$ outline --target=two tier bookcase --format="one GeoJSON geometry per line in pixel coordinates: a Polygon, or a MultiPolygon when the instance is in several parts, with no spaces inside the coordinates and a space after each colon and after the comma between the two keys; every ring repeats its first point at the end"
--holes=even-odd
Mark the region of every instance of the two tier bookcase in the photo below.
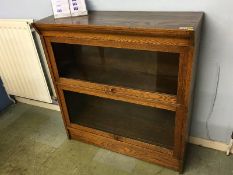
{"type": "Polygon", "coordinates": [[[197,53],[203,13],[199,12],[90,12],[88,16],[56,19],[52,16],[38,21],[33,24],[41,36],[47,60],[56,90],[64,122],[68,137],[99,146],[107,149],[171,168],[182,172],[185,151],[188,134],[192,103],[192,99],[197,53]]]}

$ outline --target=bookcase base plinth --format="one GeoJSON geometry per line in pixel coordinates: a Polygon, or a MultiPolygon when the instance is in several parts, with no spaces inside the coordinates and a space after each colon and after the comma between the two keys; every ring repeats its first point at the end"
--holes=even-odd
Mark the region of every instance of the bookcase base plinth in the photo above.
{"type": "Polygon", "coordinates": [[[156,164],[181,172],[182,170],[180,162],[178,159],[174,158],[171,150],[167,150],[166,154],[166,149],[158,147],[155,149],[150,149],[143,147],[139,145],[130,144],[126,142],[119,140],[120,139],[116,137],[114,138],[106,137],[89,132],[77,129],[78,128],[69,128],[70,138],[74,140],[76,140],[90,144],[116,152],[122,154],[129,156],[152,163],[156,164]]]}

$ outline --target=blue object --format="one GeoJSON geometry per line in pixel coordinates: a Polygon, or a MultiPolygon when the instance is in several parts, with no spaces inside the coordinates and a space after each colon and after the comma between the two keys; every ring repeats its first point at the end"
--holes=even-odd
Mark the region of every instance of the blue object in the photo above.
{"type": "Polygon", "coordinates": [[[12,104],[13,102],[10,100],[8,95],[3,85],[3,83],[1,79],[0,80],[0,111],[1,111],[7,107],[8,106],[12,104]]]}

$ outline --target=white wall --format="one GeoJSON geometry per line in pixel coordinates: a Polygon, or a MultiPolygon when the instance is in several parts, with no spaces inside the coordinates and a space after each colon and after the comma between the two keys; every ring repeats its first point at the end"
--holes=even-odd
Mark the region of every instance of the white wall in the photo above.
{"type": "MultiPolygon", "coordinates": [[[[204,11],[206,14],[199,60],[195,99],[195,104],[193,114],[191,134],[193,136],[211,139],[219,141],[227,142],[233,129],[233,12],[233,0],[225,0],[221,1],[217,0],[163,0],[123,0],[88,0],[87,2],[89,10],[140,11],[204,11]],[[217,92],[215,104],[213,104],[215,97],[215,91],[217,92]],[[218,72],[220,72],[219,79],[219,84],[218,81],[218,72]],[[218,87],[216,91],[216,86],[218,82],[218,87]]],[[[0,0],[0,18],[33,18],[38,19],[46,16],[52,14],[50,0],[24,0],[18,1],[0,0]]]]}

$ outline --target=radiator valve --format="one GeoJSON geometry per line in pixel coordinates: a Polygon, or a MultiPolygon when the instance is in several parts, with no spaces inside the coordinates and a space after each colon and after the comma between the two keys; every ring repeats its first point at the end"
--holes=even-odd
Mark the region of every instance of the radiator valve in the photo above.
{"type": "Polygon", "coordinates": [[[228,155],[229,156],[233,147],[233,133],[232,131],[231,139],[227,149],[226,155],[228,155]]]}

